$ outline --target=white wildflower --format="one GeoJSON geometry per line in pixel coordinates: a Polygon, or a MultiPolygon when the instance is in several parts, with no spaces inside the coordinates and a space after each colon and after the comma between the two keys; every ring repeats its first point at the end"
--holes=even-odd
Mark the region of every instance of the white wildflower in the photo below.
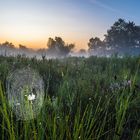
{"type": "Polygon", "coordinates": [[[89,98],[89,101],[91,101],[91,98],[89,98]]]}
{"type": "Polygon", "coordinates": [[[28,100],[30,101],[35,100],[35,96],[32,92],[32,94],[28,96],[28,100]]]}

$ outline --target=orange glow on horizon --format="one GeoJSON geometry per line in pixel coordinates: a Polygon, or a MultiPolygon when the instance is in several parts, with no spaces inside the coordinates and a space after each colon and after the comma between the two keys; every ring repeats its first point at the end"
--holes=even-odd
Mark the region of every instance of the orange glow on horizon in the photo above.
{"type": "MultiPolygon", "coordinates": [[[[36,41],[32,40],[28,41],[20,40],[16,40],[8,38],[0,38],[0,43],[3,43],[7,41],[11,43],[17,47],[18,49],[19,44],[21,44],[27,47],[27,48],[31,48],[36,50],[37,49],[43,48],[47,48],[47,43],[49,36],[47,39],[39,40],[34,40],[36,41]]],[[[88,43],[88,39],[82,39],[82,38],[75,41],[74,39],[70,39],[66,38],[65,40],[62,36],[62,38],[65,42],[66,43],[71,44],[69,43],[73,43],[75,44],[75,48],[74,50],[86,49],[88,48],[87,43],[88,43]]],[[[52,38],[54,38],[53,36],[52,38]]]]}

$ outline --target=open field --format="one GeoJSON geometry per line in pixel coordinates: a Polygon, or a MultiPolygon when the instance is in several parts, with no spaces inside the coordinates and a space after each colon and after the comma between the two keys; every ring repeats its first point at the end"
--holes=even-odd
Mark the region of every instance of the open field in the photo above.
{"type": "Polygon", "coordinates": [[[119,58],[115,57],[107,58],[99,58],[95,57],[83,58],[71,58],[48,60],[37,60],[34,58],[31,59],[19,57],[15,58],[11,57],[0,57],[0,123],[0,140],[19,140],[23,139],[34,140],[96,140],[140,140],[140,57],[129,57],[119,58]],[[29,67],[38,71],[42,78],[43,78],[45,95],[43,105],[39,114],[36,119],[25,121],[17,120],[13,111],[9,106],[7,99],[6,88],[6,83],[7,75],[16,69],[24,68],[29,67]]]}

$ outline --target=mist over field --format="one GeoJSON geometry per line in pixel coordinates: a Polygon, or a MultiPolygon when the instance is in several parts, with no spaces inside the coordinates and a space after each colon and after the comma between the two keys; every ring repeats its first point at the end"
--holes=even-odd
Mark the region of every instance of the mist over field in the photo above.
{"type": "Polygon", "coordinates": [[[41,59],[50,58],[61,58],[74,56],[79,57],[88,57],[94,55],[92,56],[105,57],[109,57],[113,55],[117,55],[121,57],[125,55],[134,56],[138,56],[140,53],[140,26],[135,24],[133,21],[128,21],[128,22],[123,19],[119,19],[107,30],[107,34],[103,35],[105,36],[104,40],[102,40],[98,37],[94,37],[90,38],[88,42],[87,41],[88,50],[82,49],[76,52],[75,50],[76,44],[69,44],[64,41],[61,37],[49,38],[47,44],[46,42],[46,47],[35,50],[34,49],[30,49],[27,47],[23,45],[19,45],[19,47],[15,47],[12,43],[7,42],[0,44],[0,55],[5,56],[20,56],[18,55],[29,57],[37,57],[38,59],[43,58],[41,59]]]}
{"type": "Polygon", "coordinates": [[[0,140],[140,140],[140,13],[140,0],[47,0],[0,0],[0,140]]]}

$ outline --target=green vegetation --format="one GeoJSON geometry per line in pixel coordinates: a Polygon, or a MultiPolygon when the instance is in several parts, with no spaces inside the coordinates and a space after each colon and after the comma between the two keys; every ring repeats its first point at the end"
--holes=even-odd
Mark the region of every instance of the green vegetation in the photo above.
{"type": "Polygon", "coordinates": [[[19,57],[15,58],[11,57],[0,57],[0,82],[1,80],[0,89],[0,139],[17,140],[23,139],[34,140],[100,140],[139,140],[140,138],[140,67],[139,69],[140,61],[140,57],[131,57],[119,58],[115,57],[109,58],[99,58],[95,57],[85,58],[73,58],[50,60],[39,60],[19,57]],[[18,68],[22,68],[23,67],[30,67],[38,71],[43,78],[45,85],[45,97],[43,106],[40,113],[36,119],[28,121],[17,121],[14,114],[8,104],[6,97],[6,80],[8,73],[18,68]]]}

